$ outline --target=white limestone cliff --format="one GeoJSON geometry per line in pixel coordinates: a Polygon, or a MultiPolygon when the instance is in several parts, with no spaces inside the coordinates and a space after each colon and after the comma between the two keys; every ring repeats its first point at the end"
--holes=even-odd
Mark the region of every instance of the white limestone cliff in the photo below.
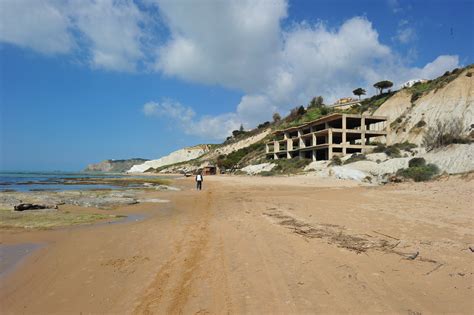
{"type": "Polygon", "coordinates": [[[192,147],[187,147],[173,152],[168,155],[155,160],[151,160],[139,165],[135,165],[127,171],[130,173],[142,173],[146,171],[151,168],[155,169],[161,167],[178,163],[192,160],[197,158],[201,156],[209,151],[209,147],[206,145],[200,145],[192,147]]]}

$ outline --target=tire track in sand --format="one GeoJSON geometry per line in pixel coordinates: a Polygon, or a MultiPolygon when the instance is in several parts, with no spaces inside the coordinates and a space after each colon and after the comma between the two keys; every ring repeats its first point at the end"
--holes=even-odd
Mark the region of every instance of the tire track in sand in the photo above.
{"type": "Polygon", "coordinates": [[[184,237],[179,240],[176,245],[176,252],[160,269],[153,281],[146,291],[138,306],[134,310],[133,314],[150,314],[155,313],[160,310],[169,314],[180,314],[189,296],[195,274],[204,256],[209,240],[209,223],[211,216],[211,203],[212,193],[208,190],[205,195],[198,197],[195,201],[193,210],[189,209],[187,211],[195,211],[192,216],[196,216],[199,221],[190,224],[184,231],[184,237]],[[167,307],[164,306],[168,303],[167,307]]]}
{"type": "Polygon", "coordinates": [[[182,309],[189,296],[193,281],[196,277],[193,277],[200,265],[205,253],[205,250],[209,241],[210,234],[209,233],[209,224],[211,216],[211,202],[212,192],[207,190],[206,196],[206,200],[203,211],[204,211],[202,219],[200,223],[197,227],[197,231],[194,232],[193,238],[190,243],[191,247],[183,265],[184,272],[183,276],[178,284],[173,291],[173,297],[172,302],[167,311],[168,314],[173,314],[182,313],[182,309]]]}

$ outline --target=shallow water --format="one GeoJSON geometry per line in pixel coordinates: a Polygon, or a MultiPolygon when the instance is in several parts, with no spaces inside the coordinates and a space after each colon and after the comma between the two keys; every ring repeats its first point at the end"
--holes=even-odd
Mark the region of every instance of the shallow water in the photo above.
{"type": "Polygon", "coordinates": [[[117,224],[121,224],[133,222],[136,222],[144,220],[146,217],[145,215],[141,214],[129,214],[125,217],[121,218],[111,221],[97,223],[93,223],[86,226],[99,226],[117,224]]]}
{"type": "MultiPolygon", "coordinates": [[[[38,243],[22,243],[18,244],[10,245],[0,244],[0,279],[15,270],[15,269],[27,256],[31,254],[36,250],[44,246],[44,244],[38,243]]],[[[130,214],[125,217],[116,220],[82,225],[65,227],[63,227],[68,229],[72,228],[88,228],[109,225],[121,224],[133,222],[138,222],[143,220],[147,217],[142,214],[130,214]]]]}
{"type": "Polygon", "coordinates": [[[33,243],[21,243],[23,244],[8,245],[0,244],[0,278],[3,277],[14,270],[16,266],[34,251],[38,249],[43,246],[43,244],[33,243]]]}
{"type": "MultiPolygon", "coordinates": [[[[129,178],[132,176],[116,173],[91,173],[51,172],[0,172],[0,191],[19,191],[23,192],[32,191],[51,191],[74,190],[110,189],[119,189],[124,187],[118,187],[118,186],[103,184],[65,184],[65,181],[77,178],[129,178]]],[[[150,178],[147,176],[133,176],[133,178],[150,178]]]]}

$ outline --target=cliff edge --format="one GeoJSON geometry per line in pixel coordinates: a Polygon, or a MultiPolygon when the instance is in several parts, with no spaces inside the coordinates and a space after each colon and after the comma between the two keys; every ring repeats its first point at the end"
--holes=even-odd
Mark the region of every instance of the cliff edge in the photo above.
{"type": "Polygon", "coordinates": [[[89,164],[84,170],[84,172],[112,172],[116,173],[125,172],[133,166],[137,164],[141,164],[149,160],[146,159],[137,158],[121,160],[106,160],[99,163],[89,164]]]}

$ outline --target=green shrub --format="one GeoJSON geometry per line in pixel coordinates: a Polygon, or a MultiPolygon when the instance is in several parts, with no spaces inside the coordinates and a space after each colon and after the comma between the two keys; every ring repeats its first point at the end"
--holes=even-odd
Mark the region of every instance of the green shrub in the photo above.
{"type": "Polygon", "coordinates": [[[430,151],[436,148],[446,146],[450,144],[457,143],[468,143],[471,141],[463,135],[463,123],[461,118],[457,118],[449,121],[442,122],[438,122],[436,127],[430,127],[425,133],[423,138],[422,145],[426,147],[427,151],[430,151]]]}
{"type": "Polygon", "coordinates": [[[390,127],[393,129],[402,123],[404,118],[405,118],[405,115],[401,114],[403,115],[401,115],[390,124],[390,127]]]}
{"type": "Polygon", "coordinates": [[[424,93],[420,91],[416,91],[412,93],[411,100],[410,99],[411,103],[413,103],[420,98],[423,94],[424,93]]]}
{"type": "Polygon", "coordinates": [[[263,123],[258,125],[257,128],[257,129],[261,129],[266,128],[270,126],[270,122],[268,121],[267,121],[263,123]]]}
{"type": "Polygon", "coordinates": [[[363,154],[352,154],[350,158],[345,161],[344,164],[347,164],[359,161],[366,160],[366,156],[363,154]]]}
{"type": "Polygon", "coordinates": [[[322,96],[317,96],[312,99],[308,105],[308,109],[313,108],[319,108],[324,106],[324,100],[322,96]]]}
{"type": "Polygon", "coordinates": [[[373,112],[392,96],[395,92],[390,92],[379,95],[379,94],[372,97],[366,99],[359,103],[361,104],[360,108],[358,105],[357,109],[359,110],[359,113],[362,113],[368,110],[371,112],[373,112]]]}
{"type": "Polygon", "coordinates": [[[322,115],[324,116],[329,114],[330,113],[329,108],[324,106],[324,107],[321,108],[321,115],[322,115]]]}
{"type": "Polygon", "coordinates": [[[334,112],[334,109],[323,105],[324,106],[318,107],[312,107],[308,108],[306,112],[302,115],[299,115],[298,112],[299,108],[293,109],[288,116],[284,118],[284,122],[279,125],[277,129],[285,129],[291,127],[298,126],[303,124],[320,118],[323,116],[334,112]]]}
{"type": "Polygon", "coordinates": [[[471,69],[472,65],[462,69],[455,69],[451,72],[449,71],[445,72],[443,76],[437,78],[426,82],[418,82],[411,87],[407,89],[412,92],[412,103],[421,96],[433,90],[435,92],[439,89],[445,86],[449,83],[455,79],[461,74],[464,69],[471,69]]]}
{"type": "Polygon", "coordinates": [[[252,152],[261,151],[263,150],[264,146],[262,143],[255,143],[251,145],[238,150],[231,153],[227,155],[220,155],[217,160],[217,164],[218,168],[231,169],[237,166],[240,161],[248,154],[252,152]]]}
{"type": "Polygon", "coordinates": [[[329,166],[334,166],[332,165],[338,166],[342,165],[342,161],[339,156],[335,155],[336,156],[333,156],[330,163],[329,162],[329,166]]]}
{"type": "Polygon", "coordinates": [[[406,141],[402,143],[397,143],[392,146],[399,148],[397,149],[402,150],[403,150],[411,152],[411,149],[415,148],[418,146],[415,144],[411,143],[407,141],[406,141]]]}
{"type": "Polygon", "coordinates": [[[267,177],[269,176],[273,176],[276,174],[272,171],[263,171],[258,174],[261,176],[267,177]]]}
{"type": "Polygon", "coordinates": [[[417,128],[421,128],[425,126],[426,124],[427,123],[423,120],[421,120],[415,125],[417,128]]]}
{"type": "Polygon", "coordinates": [[[373,150],[374,153],[381,153],[385,151],[387,147],[386,146],[385,144],[381,143],[377,143],[375,148],[373,150]]]}
{"type": "Polygon", "coordinates": [[[406,141],[402,143],[397,143],[393,145],[389,146],[385,146],[387,145],[381,143],[377,143],[375,148],[373,150],[374,153],[379,153],[383,152],[387,154],[389,156],[394,158],[402,156],[400,154],[400,150],[403,150],[411,152],[411,148],[412,149],[417,147],[417,145],[406,141]]]}
{"type": "Polygon", "coordinates": [[[384,153],[391,157],[395,158],[400,157],[400,149],[396,146],[388,146],[384,151],[384,153]]]}
{"type": "Polygon", "coordinates": [[[424,158],[411,158],[413,159],[409,160],[409,167],[421,167],[426,165],[426,162],[424,158]]]}
{"type": "Polygon", "coordinates": [[[413,180],[417,182],[430,180],[434,176],[439,173],[439,170],[437,166],[433,164],[427,164],[429,165],[411,167],[397,171],[397,175],[407,178],[413,179],[413,180]]]}
{"type": "Polygon", "coordinates": [[[275,160],[274,163],[277,164],[272,170],[273,173],[278,174],[293,174],[301,172],[305,166],[307,166],[311,161],[310,159],[306,159],[297,157],[290,159],[283,159],[275,160]]]}
{"type": "Polygon", "coordinates": [[[467,72],[466,75],[468,77],[472,77],[473,72],[472,74],[472,72],[467,72]]]}

